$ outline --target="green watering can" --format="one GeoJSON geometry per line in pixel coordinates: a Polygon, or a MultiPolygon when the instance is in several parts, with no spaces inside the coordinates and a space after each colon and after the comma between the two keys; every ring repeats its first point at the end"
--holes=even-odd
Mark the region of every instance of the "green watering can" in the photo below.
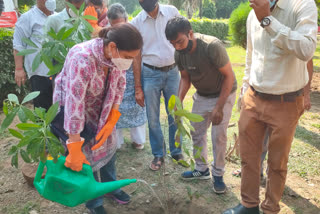
{"type": "Polygon", "coordinates": [[[135,179],[131,179],[121,180],[109,182],[100,183],[96,181],[93,175],[92,169],[90,165],[84,164],[82,171],[78,172],[72,170],[64,166],[65,160],[65,156],[58,157],[58,162],[54,164],[53,160],[48,160],[44,163],[40,161],[34,181],[34,185],[41,196],[49,200],[54,201],[69,207],[73,207],[83,203],[87,201],[98,197],[127,185],[138,181],[135,179]],[[40,179],[42,174],[45,166],[47,167],[47,171],[44,179],[40,179]]]}

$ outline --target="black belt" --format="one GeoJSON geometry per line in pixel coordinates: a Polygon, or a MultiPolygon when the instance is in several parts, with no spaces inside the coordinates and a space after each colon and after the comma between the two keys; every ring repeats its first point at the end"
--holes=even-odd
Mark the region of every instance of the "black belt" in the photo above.
{"type": "Polygon", "coordinates": [[[158,70],[163,72],[167,72],[176,67],[176,64],[175,63],[171,65],[162,67],[158,67],[154,66],[144,63],[143,64],[143,65],[154,70],[158,70]]]}
{"type": "Polygon", "coordinates": [[[251,89],[254,93],[256,95],[263,99],[268,100],[278,101],[289,102],[295,102],[297,97],[298,97],[303,94],[304,90],[303,88],[297,91],[283,94],[282,95],[278,95],[268,94],[256,91],[251,85],[250,87],[251,89]]]}

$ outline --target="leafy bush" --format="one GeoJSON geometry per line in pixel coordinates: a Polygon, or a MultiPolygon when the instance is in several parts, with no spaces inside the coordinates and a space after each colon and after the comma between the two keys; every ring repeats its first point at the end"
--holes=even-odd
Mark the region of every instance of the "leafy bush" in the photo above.
{"type": "Polygon", "coordinates": [[[212,19],[216,18],[216,8],[213,2],[209,0],[204,0],[203,5],[203,7],[202,16],[207,18],[212,19]]]}
{"type": "Polygon", "coordinates": [[[245,2],[247,1],[245,0],[216,0],[216,4],[215,5],[217,10],[216,15],[217,18],[229,18],[233,10],[237,8],[240,3],[245,2]]]}
{"type": "Polygon", "coordinates": [[[233,11],[229,20],[229,31],[230,39],[234,45],[238,45],[244,48],[246,48],[247,39],[246,32],[246,21],[249,14],[252,8],[249,6],[249,2],[245,2],[247,3],[241,3],[237,9],[233,11]]]}
{"type": "Polygon", "coordinates": [[[0,106],[2,106],[4,98],[5,100],[8,93],[19,93],[19,97],[23,96],[30,91],[30,86],[28,85],[21,88],[18,87],[15,82],[14,77],[15,63],[14,65],[13,48],[12,44],[13,34],[13,29],[9,28],[0,28],[0,74],[1,72],[0,81],[0,106]]]}
{"type": "Polygon", "coordinates": [[[194,18],[190,20],[189,20],[192,26],[194,32],[214,36],[221,40],[225,40],[227,38],[228,34],[228,24],[226,20],[222,20],[202,19],[198,19],[194,18]]]}
{"type": "Polygon", "coordinates": [[[114,3],[118,3],[122,4],[125,8],[128,14],[130,14],[134,12],[139,6],[139,1],[135,0],[111,0],[110,2],[109,0],[109,5],[113,4],[114,3]]]}

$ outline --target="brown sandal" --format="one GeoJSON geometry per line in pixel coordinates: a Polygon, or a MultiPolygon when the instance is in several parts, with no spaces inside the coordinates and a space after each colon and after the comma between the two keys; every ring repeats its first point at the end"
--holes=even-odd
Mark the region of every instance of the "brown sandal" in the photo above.
{"type": "Polygon", "coordinates": [[[164,163],[164,158],[162,157],[154,157],[154,158],[149,167],[152,171],[157,171],[161,168],[163,161],[164,163]]]}

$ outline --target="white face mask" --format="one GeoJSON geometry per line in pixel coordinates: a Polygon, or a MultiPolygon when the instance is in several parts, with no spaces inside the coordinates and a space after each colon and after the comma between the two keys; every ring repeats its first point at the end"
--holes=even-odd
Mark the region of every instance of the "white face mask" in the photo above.
{"type": "Polygon", "coordinates": [[[49,11],[54,12],[54,11],[56,8],[56,1],[54,0],[46,0],[45,5],[45,6],[49,11]]]}
{"type": "Polygon", "coordinates": [[[120,57],[118,49],[117,50],[119,57],[119,58],[114,58],[112,57],[111,61],[112,61],[115,66],[116,66],[118,70],[123,71],[123,70],[127,70],[131,67],[133,60],[134,59],[126,59],[120,58],[120,57]]]}
{"type": "Polygon", "coordinates": [[[71,18],[75,18],[78,17],[73,11],[70,7],[68,12],[71,18]]]}

